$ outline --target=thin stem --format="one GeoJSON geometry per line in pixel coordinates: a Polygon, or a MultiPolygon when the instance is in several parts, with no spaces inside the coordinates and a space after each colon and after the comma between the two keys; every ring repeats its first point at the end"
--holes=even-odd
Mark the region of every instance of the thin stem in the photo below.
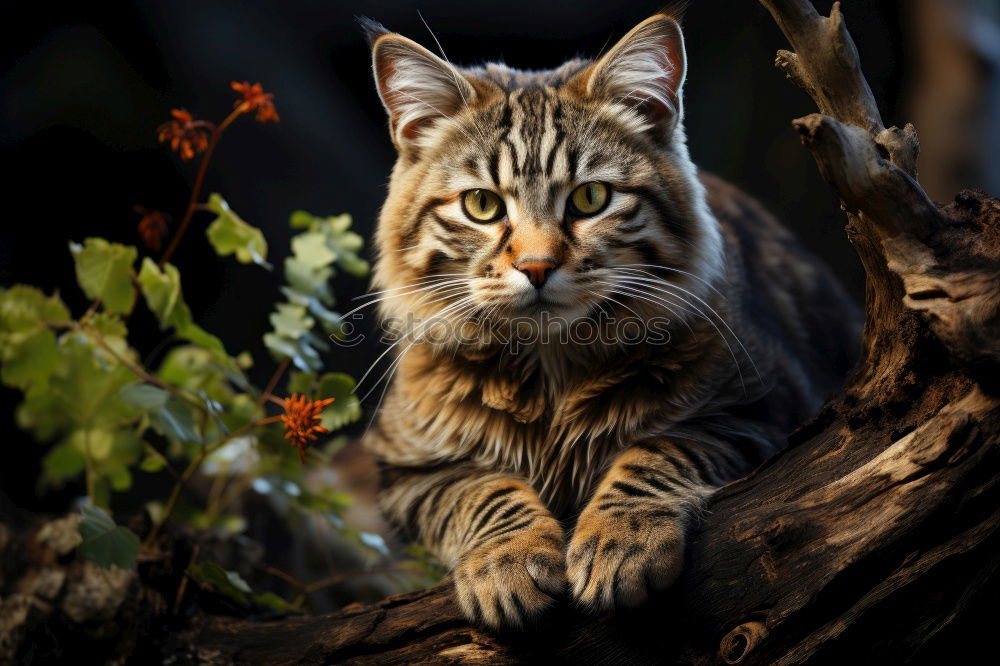
{"type": "Polygon", "coordinates": [[[174,601],[173,612],[175,616],[178,612],[185,593],[189,578],[189,570],[195,564],[200,553],[201,543],[195,543],[192,554],[187,567],[186,567],[174,601]]]}
{"type": "Polygon", "coordinates": [[[208,456],[233,439],[249,432],[259,426],[275,422],[278,417],[271,417],[253,421],[219,438],[214,442],[202,448],[198,455],[192,459],[179,478],[172,489],[164,508],[160,519],[154,526],[143,542],[144,547],[151,546],[162,527],[170,517],[178,501],[181,490],[187,483],[208,456]]]}
{"type": "Polygon", "coordinates": [[[246,104],[241,104],[234,109],[219,126],[213,129],[209,143],[202,158],[185,213],[171,241],[158,263],[161,268],[172,257],[189,226],[194,214],[197,209],[208,166],[216,146],[226,128],[240,115],[246,111],[246,104]]]}
{"type": "Polygon", "coordinates": [[[179,478],[179,475],[170,463],[168,458],[151,444],[147,441],[143,441],[144,448],[150,453],[160,459],[163,464],[165,469],[175,478],[179,478]]]}
{"type": "Polygon", "coordinates": [[[291,603],[295,608],[300,608],[309,595],[328,587],[347,582],[363,577],[400,573],[404,571],[396,564],[392,564],[361,571],[351,572],[333,575],[310,583],[305,583],[294,576],[274,566],[265,566],[265,572],[282,580],[295,589],[297,594],[291,603]]]}
{"type": "Polygon", "coordinates": [[[96,312],[102,301],[102,298],[96,298],[91,304],[88,309],[80,319],[82,321],[88,320],[93,317],[96,312]]]}
{"type": "Polygon", "coordinates": [[[97,330],[74,322],[70,327],[92,338],[100,347],[131,372],[144,381],[160,388],[183,400],[203,412],[205,411],[204,403],[188,395],[176,387],[165,382],[151,374],[143,368],[124,357],[108,344],[104,338],[97,330]]]}
{"type": "Polygon", "coordinates": [[[265,389],[260,396],[257,403],[257,407],[262,407],[264,403],[270,399],[277,384],[286,371],[291,361],[291,357],[285,357],[279,364],[272,375],[265,389]]]}
{"type": "Polygon", "coordinates": [[[229,473],[228,464],[224,469],[220,469],[218,473],[213,477],[206,502],[205,517],[208,524],[211,525],[220,513],[219,502],[228,479],[229,473]]]}
{"type": "Polygon", "coordinates": [[[86,481],[86,490],[88,499],[91,506],[96,506],[95,501],[95,484],[96,484],[94,467],[90,444],[90,431],[88,428],[85,432],[84,450],[86,481]]]}

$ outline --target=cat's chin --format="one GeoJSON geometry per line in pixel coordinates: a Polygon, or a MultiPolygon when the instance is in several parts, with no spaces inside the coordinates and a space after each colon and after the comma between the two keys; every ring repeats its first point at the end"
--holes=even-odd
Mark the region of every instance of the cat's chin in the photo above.
{"type": "Polygon", "coordinates": [[[510,318],[515,320],[521,318],[534,320],[557,328],[569,325],[580,319],[588,316],[591,308],[588,304],[569,303],[552,299],[540,295],[533,301],[525,304],[521,304],[511,312],[510,318]]]}

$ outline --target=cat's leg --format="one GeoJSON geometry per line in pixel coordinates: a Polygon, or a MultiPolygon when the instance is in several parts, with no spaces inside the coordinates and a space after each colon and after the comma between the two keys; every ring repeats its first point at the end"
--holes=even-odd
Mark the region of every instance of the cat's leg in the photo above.
{"type": "Polygon", "coordinates": [[[432,468],[390,468],[381,501],[383,509],[392,521],[416,532],[426,547],[452,569],[458,601],[469,620],[495,628],[523,626],[543,612],[566,589],[564,539],[562,527],[541,502],[536,492],[524,481],[500,473],[486,472],[464,463],[432,468]]]}
{"type": "Polygon", "coordinates": [[[716,487],[739,475],[745,466],[741,458],[725,445],[665,439],[652,439],[632,445],[616,458],[578,518],[567,554],[568,576],[573,595],[578,602],[598,610],[637,605],[646,599],[649,590],[667,588],[676,578],[682,566],[686,527],[696,515],[702,502],[716,487]]]}

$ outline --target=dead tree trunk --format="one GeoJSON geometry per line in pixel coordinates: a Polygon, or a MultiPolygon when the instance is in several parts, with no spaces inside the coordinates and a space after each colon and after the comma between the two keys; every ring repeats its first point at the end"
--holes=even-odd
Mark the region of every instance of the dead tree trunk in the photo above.
{"type": "Polygon", "coordinates": [[[461,617],[448,584],[369,605],[354,605],[332,615],[256,623],[199,616],[171,645],[179,660],[207,663],[510,663],[514,662],[756,664],[919,662],[961,663],[961,653],[987,641],[978,630],[991,624],[1000,558],[1000,493],[996,472],[1000,458],[1000,200],[969,190],[945,207],[932,204],[914,178],[918,144],[913,128],[884,128],[836,3],[829,18],[819,16],[806,0],[763,0],[796,52],[779,51],[776,65],[811,95],[821,112],[793,122],[848,214],[847,232],[867,272],[867,315],[861,360],[843,392],[790,437],[789,447],[747,477],[720,490],[710,501],[708,514],[693,536],[686,570],[676,587],[640,610],[603,617],[586,617],[564,608],[534,634],[494,636],[473,629],[461,617]]]}

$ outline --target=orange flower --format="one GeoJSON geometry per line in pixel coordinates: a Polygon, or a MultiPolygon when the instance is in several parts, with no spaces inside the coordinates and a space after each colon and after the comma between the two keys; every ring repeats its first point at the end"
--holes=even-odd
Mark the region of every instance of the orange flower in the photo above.
{"type": "Polygon", "coordinates": [[[138,233],[145,245],[154,252],[159,252],[168,230],[168,218],[165,214],[158,210],[148,211],[142,206],[136,205],[133,210],[138,214],[142,216],[138,225],[138,233]]]}
{"type": "Polygon", "coordinates": [[[238,99],[234,104],[234,108],[241,108],[245,112],[256,111],[256,120],[262,123],[270,121],[279,122],[279,117],[274,106],[273,93],[266,93],[259,82],[252,85],[247,81],[242,82],[232,81],[231,86],[233,90],[241,94],[244,99],[238,99]]]}
{"type": "Polygon", "coordinates": [[[290,440],[291,445],[298,449],[301,462],[305,464],[306,456],[306,451],[319,434],[329,431],[319,424],[320,414],[325,407],[334,402],[334,398],[311,401],[301,394],[294,394],[290,397],[283,400],[285,412],[279,419],[285,424],[285,438],[290,440]]]}
{"type": "Polygon", "coordinates": [[[195,120],[192,114],[183,109],[171,109],[173,119],[161,125],[157,131],[158,140],[162,143],[169,142],[171,149],[179,153],[182,160],[189,160],[199,153],[203,152],[207,147],[212,128],[211,124],[205,121],[195,120]]]}

